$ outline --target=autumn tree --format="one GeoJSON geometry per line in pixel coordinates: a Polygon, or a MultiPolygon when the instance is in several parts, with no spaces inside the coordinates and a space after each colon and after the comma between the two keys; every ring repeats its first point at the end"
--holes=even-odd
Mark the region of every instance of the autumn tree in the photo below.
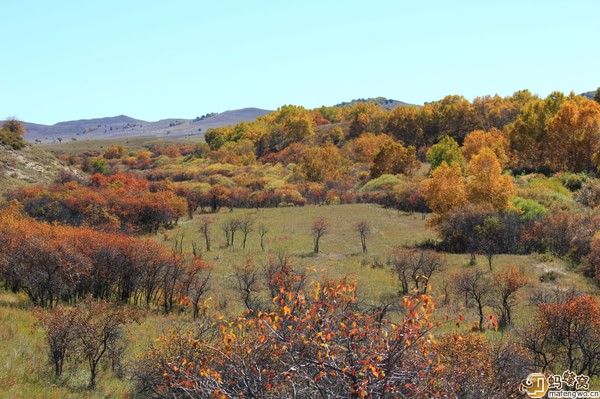
{"type": "Polygon", "coordinates": [[[427,337],[432,328],[433,303],[427,295],[404,299],[402,305],[406,311],[396,323],[356,310],[356,289],[353,284],[342,281],[327,281],[300,292],[281,290],[273,300],[273,310],[248,317],[240,317],[236,323],[219,323],[217,334],[171,333],[161,338],[138,367],[137,377],[138,389],[142,392],[152,392],[161,387],[161,394],[170,397],[192,396],[197,397],[225,396],[230,397],[312,397],[353,398],[370,397],[426,397],[427,384],[422,381],[430,374],[435,357],[432,340],[427,337]]]}
{"type": "Polygon", "coordinates": [[[386,120],[386,114],[383,108],[373,102],[369,102],[361,101],[352,106],[349,110],[347,118],[350,120],[349,137],[354,138],[365,132],[380,133],[384,131],[386,120]]]}
{"type": "Polygon", "coordinates": [[[484,148],[488,148],[492,150],[503,167],[507,165],[509,160],[508,151],[508,141],[505,135],[500,131],[494,128],[489,131],[477,130],[470,133],[466,136],[461,149],[465,160],[468,162],[484,148]]]}
{"type": "Polygon", "coordinates": [[[125,149],[122,146],[118,145],[112,145],[104,152],[103,157],[106,159],[119,159],[123,157],[125,153],[125,149]]]}
{"type": "Polygon", "coordinates": [[[202,260],[202,258],[195,256],[193,260],[188,264],[183,283],[182,291],[186,296],[192,308],[194,321],[200,316],[200,302],[207,295],[209,287],[209,283],[211,275],[211,270],[207,263],[202,260]]]}
{"type": "Polygon", "coordinates": [[[386,131],[406,146],[412,145],[418,148],[426,144],[427,121],[427,117],[426,113],[417,107],[406,107],[397,107],[391,110],[387,122],[386,131]]]}
{"type": "Polygon", "coordinates": [[[472,203],[489,205],[498,210],[508,209],[510,197],[515,194],[515,188],[511,177],[507,175],[502,175],[502,168],[496,156],[492,150],[488,148],[483,148],[469,163],[467,168],[468,174],[466,181],[466,192],[468,200],[472,203]]]}
{"type": "Polygon", "coordinates": [[[207,217],[203,217],[200,222],[200,232],[202,235],[204,239],[206,251],[209,252],[211,249],[211,243],[210,226],[213,222],[212,218],[207,217]]]}
{"type": "Polygon", "coordinates": [[[336,146],[330,144],[330,145],[315,147],[311,147],[306,150],[300,162],[300,166],[307,180],[313,182],[322,182],[332,180],[334,180],[339,177],[341,168],[344,164],[344,159],[336,146]]]}
{"type": "Polygon", "coordinates": [[[260,238],[260,246],[262,251],[265,251],[265,238],[269,231],[267,227],[263,224],[260,224],[258,229],[258,233],[260,238]]]}
{"type": "Polygon", "coordinates": [[[428,104],[432,109],[432,115],[438,126],[437,129],[440,138],[446,135],[453,137],[460,145],[465,137],[469,132],[477,129],[477,119],[472,104],[462,96],[456,95],[448,95],[441,100],[428,104]]]}
{"type": "Polygon", "coordinates": [[[59,377],[62,375],[64,363],[67,358],[75,349],[75,339],[76,339],[74,326],[76,314],[73,308],[69,308],[61,306],[58,306],[53,309],[45,311],[40,311],[36,313],[38,320],[46,335],[46,340],[49,350],[49,358],[54,368],[55,377],[59,377]]]}
{"type": "Polygon", "coordinates": [[[565,100],[549,123],[546,138],[549,143],[548,157],[546,161],[547,167],[554,172],[563,171],[581,172],[597,170],[598,163],[596,155],[600,149],[600,105],[594,101],[578,97],[565,100]]]}
{"type": "Polygon", "coordinates": [[[419,292],[426,293],[429,286],[429,281],[434,273],[442,270],[445,265],[445,260],[439,255],[432,251],[419,250],[408,248],[398,248],[392,252],[388,261],[398,278],[400,285],[400,295],[404,295],[408,294],[413,290],[419,292]]]}
{"type": "Polygon", "coordinates": [[[229,247],[231,244],[231,235],[230,237],[231,232],[231,228],[229,223],[228,222],[224,222],[222,223],[221,224],[221,229],[223,232],[226,239],[225,243],[225,247],[229,247]]]}
{"type": "Polygon", "coordinates": [[[319,253],[319,247],[320,239],[329,232],[329,223],[327,219],[323,217],[319,217],[313,221],[311,228],[311,232],[313,237],[313,253],[319,253]]]}
{"type": "Polygon", "coordinates": [[[524,272],[513,266],[506,270],[493,275],[494,285],[494,290],[496,297],[494,301],[494,306],[497,310],[498,316],[498,323],[500,328],[505,328],[512,325],[513,317],[513,310],[516,303],[516,296],[519,291],[529,283],[528,279],[524,272]]]}
{"type": "Polygon", "coordinates": [[[444,136],[440,141],[431,147],[427,153],[427,158],[431,166],[431,170],[434,170],[443,163],[445,163],[450,166],[457,165],[461,167],[464,161],[459,145],[454,139],[449,136],[444,136]]]}
{"type": "Polygon", "coordinates": [[[80,351],[82,356],[88,364],[90,375],[88,389],[94,389],[96,385],[96,380],[99,363],[112,348],[119,344],[119,341],[123,339],[123,326],[136,318],[135,314],[124,308],[115,306],[101,301],[90,300],[82,304],[78,309],[75,321],[75,326],[76,336],[80,346],[80,351]]]}
{"type": "Polygon", "coordinates": [[[20,121],[14,118],[10,118],[6,120],[5,120],[2,125],[2,129],[7,131],[17,136],[23,137],[24,136],[26,132],[26,128],[24,124],[20,121]]]}
{"type": "MultiPolygon", "coordinates": [[[[475,254],[482,252],[482,244],[478,235],[476,232],[479,226],[483,225],[485,218],[502,218],[490,208],[471,204],[467,204],[453,209],[436,220],[436,228],[442,240],[442,247],[447,251],[452,252],[467,253],[471,255],[471,259],[470,264],[476,264],[475,254]]],[[[513,225],[510,223],[506,223],[502,220],[501,226],[508,229],[497,237],[493,237],[496,243],[508,241],[504,238],[513,235],[518,237],[520,230],[516,229],[512,230],[507,228],[513,225]]],[[[515,251],[515,246],[510,250],[515,251]]]]}
{"type": "Polygon", "coordinates": [[[531,356],[517,344],[504,340],[493,342],[488,341],[483,334],[474,332],[466,334],[451,333],[439,338],[436,350],[439,360],[430,379],[431,387],[427,397],[434,398],[459,398],[472,399],[485,397],[498,399],[522,397],[518,390],[524,374],[536,371],[531,365],[531,356]]]}
{"type": "Polygon", "coordinates": [[[235,234],[240,227],[241,224],[239,219],[233,218],[228,221],[230,234],[230,244],[233,248],[234,242],[235,234]]]}
{"type": "Polygon", "coordinates": [[[510,149],[513,156],[513,163],[516,167],[527,170],[544,170],[550,155],[551,147],[554,144],[548,139],[547,132],[550,122],[556,114],[565,98],[562,93],[554,92],[544,99],[532,98],[521,108],[519,115],[513,124],[507,127],[510,149]]]}
{"type": "Polygon", "coordinates": [[[502,243],[499,241],[503,238],[502,235],[503,229],[502,222],[499,217],[494,215],[495,216],[489,216],[484,219],[482,223],[475,226],[476,239],[478,243],[479,250],[485,255],[488,261],[489,270],[492,271],[492,267],[493,257],[502,250],[502,243]]]}
{"type": "Polygon", "coordinates": [[[351,158],[356,161],[371,164],[383,145],[394,142],[390,136],[383,134],[364,133],[347,144],[345,148],[348,151],[351,158]]]}
{"type": "Polygon", "coordinates": [[[566,368],[578,374],[597,375],[600,371],[600,338],[598,334],[600,323],[600,308],[595,298],[585,295],[579,295],[560,302],[539,304],[536,314],[531,320],[528,326],[521,331],[520,338],[522,344],[533,356],[537,368],[543,371],[554,371],[566,368]]]}
{"type": "Polygon", "coordinates": [[[429,207],[434,213],[442,215],[459,206],[465,204],[467,199],[465,183],[460,166],[443,163],[434,170],[430,178],[423,181],[421,185],[421,191],[429,207]]]}
{"type": "Polygon", "coordinates": [[[493,287],[493,280],[489,277],[491,276],[478,268],[467,269],[458,273],[454,278],[454,282],[457,293],[463,295],[466,301],[469,300],[473,300],[476,305],[479,318],[478,325],[478,330],[483,331],[484,327],[484,308],[489,305],[492,297],[493,287]]]}
{"type": "Polygon", "coordinates": [[[243,235],[242,244],[242,248],[246,249],[246,243],[248,235],[253,231],[254,231],[254,222],[250,219],[246,217],[246,218],[241,219],[239,222],[239,228],[243,235]]]}
{"type": "Polygon", "coordinates": [[[513,95],[506,97],[501,97],[497,95],[476,97],[472,102],[474,112],[478,128],[487,131],[493,129],[502,129],[514,121],[517,117],[523,105],[534,97],[529,91],[525,90],[515,92],[513,95]]]}
{"type": "Polygon", "coordinates": [[[270,256],[263,270],[264,277],[267,287],[272,298],[276,297],[283,291],[293,293],[297,293],[304,289],[308,277],[304,271],[300,272],[295,270],[290,258],[290,257],[284,254],[279,254],[276,256],[270,256]]]}
{"type": "Polygon", "coordinates": [[[258,155],[262,155],[270,151],[279,151],[285,148],[292,143],[299,142],[314,136],[315,124],[311,111],[299,106],[289,105],[285,105],[275,111],[260,117],[252,125],[263,124],[265,132],[256,139],[256,150],[258,155]]]}
{"type": "Polygon", "coordinates": [[[161,281],[161,290],[164,313],[170,313],[174,308],[178,294],[177,290],[182,281],[185,277],[186,265],[182,251],[182,244],[180,242],[171,255],[170,258],[166,259],[163,265],[163,271],[161,281]]]}
{"type": "Polygon", "coordinates": [[[373,164],[370,170],[372,179],[385,174],[410,174],[417,167],[416,152],[415,147],[405,147],[398,143],[387,143],[382,146],[373,161],[373,164]]]}
{"type": "Polygon", "coordinates": [[[21,122],[13,118],[5,121],[0,128],[0,144],[8,145],[14,149],[20,149],[25,146],[25,142],[23,138],[26,131],[25,125],[21,122]]]}
{"type": "Polygon", "coordinates": [[[261,306],[261,302],[259,297],[259,293],[261,288],[260,276],[260,272],[251,259],[247,259],[243,265],[234,267],[234,287],[247,310],[252,311],[257,311],[261,306]]]}
{"type": "Polygon", "coordinates": [[[371,230],[370,226],[368,222],[363,220],[363,221],[358,222],[355,226],[355,230],[359,233],[361,244],[362,252],[365,253],[367,252],[367,237],[371,234],[371,230]]]}

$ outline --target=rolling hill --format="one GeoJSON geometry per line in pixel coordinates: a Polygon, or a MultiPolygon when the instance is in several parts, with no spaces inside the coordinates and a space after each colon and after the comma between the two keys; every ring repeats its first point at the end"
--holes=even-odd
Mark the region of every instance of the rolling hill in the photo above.
{"type": "Polygon", "coordinates": [[[377,104],[385,108],[392,109],[397,107],[406,106],[413,106],[414,104],[407,103],[402,101],[391,99],[384,97],[376,97],[374,98],[365,98],[353,99],[353,100],[336,104],[336,106],[351,106],[357,103],[362,102],[372,102],[377,104]]]}
{"type": "MultiPolygon", "coordinates": [[[[250,107],[217,113],[208,114],[194,119],[176,118],[163,119],[152,122],[130,117],[126,115],[59,122],[53,125],[48,125],[25,122],[27,130],[25,137],[29,142],[46,143],[73,140],[94,140],[139,137],[166,137],[173,138],[195,136],[201,137],[210,128],[231,125],[246,121],[253,121],[258,117],[272,111],[250,107]]],[[[350,106],[359,102],[373,102],[389,109],[404,106],[411,106],[412,104],[384,97],[362,98],[336,104],[336,106],[350,106]]]]}
{"type": "Polygon", "coordinates": [[[35,184],[47,184],[51,183],[59,176],[62,171],[67,171],[72,174],[79,175],[80,173],[76,169],[63,165],[53,154],[38,147],[39,146],[27,145],[21,149],[17,150],[5,145],[0,144],[0,197],[6,192],[26,185],[35,184]]]}
{"type": "Polygon", "coordinates": [[[581,97],[582,96],[592,99],[593,99],[596,94],[596,90],[592,90],[594,91],[584,92],[586,93],[581,93],[581,97]]]}
{"type": "Polygon", "coordinates": [[[177,137],[197,135],[201,136],[207,129],[217,127],[234,124],[245,121],[253,121],[258,117],[271,111],[257,108],[244,108],[215,114],[211,114],[193,119],[173,118],[150,122],[123,115],[109,117],[60,122],[53,125],[45,125],[25,122],[27,129],[26,139],[31,142],[49,142],[74,139],[79,140],[103,139],[146,136],[160,136],[177,137]]]}

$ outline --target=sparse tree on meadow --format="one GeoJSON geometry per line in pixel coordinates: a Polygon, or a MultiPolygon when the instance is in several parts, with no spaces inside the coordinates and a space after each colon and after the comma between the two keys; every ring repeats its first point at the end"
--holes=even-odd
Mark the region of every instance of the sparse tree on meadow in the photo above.
{"type": "Polygon", "coordinates": [[[229,223],[230,222],[224,222],[221,224],[221,228],[223,232],[226,239],[225,247],[229,247],[231,244],[231,227],[229,223]]]}
{"type": "Polygon", "coordinates": [[[227,223],[229,224],[230,240],[229,239],[231,247],[234,247],[234,240],[235,234],[238,229],[240,229],[240,220],[233,218],[235,219],[230,219],[227,223]]]}
{"type": "Polygon", "coordinates": [[[425,293],[429,285],[429,281],[434,273],[443,269],[445,261],[443,257],[432,251],[426,251],[409,248],[397,248],[392,254],[388,262],[395,271],[401,285],[400,295],[406,295],[413,289],[425,293]]]}
{"type": "Polygon", "coordinates": [[[251,219],[247,218],[245,218],[239,221],[239,228],[243,235],[242,244],[242,248],[245,249],[248,235],[252,232],[254,227],[254,223],[251,219]]]}
{"type": "Polygon", "coordinates": [[[76,336],[80,346],[80,351],[82,356],[87,362],[90,370],[89,389],[94,389],[96,385],[96,380],[99,363],[119,342],[123,337],[123,326],[127,323],[136,319],[135,314],[123,307],[119,307],[102,301],[88,300],[78,308],[75,323],[76,336]]]}
{"type": "Polygon", "coordinates": [[[367,236],[371,234],[371,230],[370,226],[368,222],[363,220],[356,224],[355,229],[359,234],[360,238],[362,251],[363,253],[367,253],[367,236]]]}
{"type": "Polygon", "coordinates": [[[254,312],[258,310],[260,306],[260,301],[258,297],[260,290],[260,272],[255,266],[251,259],[247,259],[244,265],[235,267],[234,274],[234,287],[238,293],[241,300],[247,309],[254,312]]]}
{"type": "Polygon", "coordinates": [[[494,274],[493,278],[494,280],[496,299],[493,306],[497,309],[499,328],[505,328],[512,325],[512,319],[513,309],[516,303],[516,296],[517,292],[528,284],[528,280],[525,274],[520,270],[515,267],[508,268],[508,270],[494,274]]]}
{"type": "Polygon", "coordinates": [[[188,265],[188,269],[185,278],[185,286],[183,291],[186,293],[193,311],[193,316],[194,320],[198,319],[200,312],[200,302],[205,297],[208,292],[211,273],[210,269],[206,263],[199,257],[195,257],[192,263],[188,265]]]}
{"type": "Polygon", "coordinates": [[[53,309],[39,312],[36,315],[40,324],[45,331],[46,339],[49,349],[49,358],[54,368],[55,377],[59,377],[62,375],[64,363],[67,358],[74,349],[75,339],[74,322],[76,314],[73,308],[69,308],[61,306],[58,306],[53,309]]]}
{"type": "Polygon", "coordinates": [[[485,306],[489,305],[493,291],[493,282],[489,274],[478,268],[461,271],[454,279],[455,287],[458,293],[463,295],[466,300],[471,299],[476,303],[479,319],[478,328],[482,332],[484,328],[484,310],[485,306]]]}
{"type": "Polygon", "coordinates": [[[319,253],[319,246],[320,240],[323,236],[329,232],[329,223],[327,219],[323,217],[319,217],[313,221],[311,229],[312,234],[313,238],[313,251],[315,254],[319,253]]]}
{"type": "Polygon", "coordinates": [[[597,375],[600,369],[600,307],[596,298],[586,295],[578,295],[559,302],[539,304],[536,313],[527,327],[520,331],[520,341],[522,345],[533,357],[535,367],[544,371],[565,368],[578,374],[597,375]]]}
{"type": "Polygon", "coordinates": [[[213,221],[212,219],[208,217],[203,217],[200,222],[200,231],[204,238],[206,250],[208,252],[210,251],[211,247],[210,225],[214,222],[213,221]]]}
{"type": "Polygon", "coordinates": [[[265,244],[264,239],[268,232],[269,231],[267,227],[263,224],[262,223],[259,227],[258,231],[260,238],[260,242],[261,250],[264,251],[265,251],[265,244]]]}
{"type": "Polygon", "coordinates": [[[489,216],[484,219],[483,223],[475,227],[476,241],[480,251],[487,257],[490,273],[492,270],[493,258],[501,249],[501,241],[503,229],[501,220],[496,216],[489,216]]]}

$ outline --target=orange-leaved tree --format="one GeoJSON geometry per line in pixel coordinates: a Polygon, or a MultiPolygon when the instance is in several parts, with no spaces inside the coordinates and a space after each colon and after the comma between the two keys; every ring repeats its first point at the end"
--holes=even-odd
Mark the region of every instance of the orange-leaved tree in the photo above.
{"type": "Polygon", "coordinates": [[[140,365],[137,375],[138,385],[142,392],[161,388],[163,395],[176,397],[185,394],[197,397],[342,397],[355,398],[392,396],[417,397],[423,396],[428,385],[424,382],[435,360],[429,333],[432,327],[433,301],[425,295],[405,299],[402,304],[405,315],[396,323],[356,309],[356,286],[352,283],[341,281],[327,281],[306,291],[287,291],[283,287],[273,301],[275,308],[271,311],[241,317],[232,322],[218,322],[218,335],[174,333],[164,336],[140,365]]]}

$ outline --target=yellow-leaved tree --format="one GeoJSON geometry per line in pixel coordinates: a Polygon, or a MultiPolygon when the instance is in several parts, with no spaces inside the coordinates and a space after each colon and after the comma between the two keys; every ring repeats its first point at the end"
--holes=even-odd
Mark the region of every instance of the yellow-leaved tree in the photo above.
{"type": "Polygon", "coordinates": [[[462,148],[462,152],[464,159],[468,162],[484,148],[488,148],[492,150],[503,167],[507,164],[509,159],[508,154],[508,140],[499,129],[492,128],[490,131],[477,130],[470,133],[465,137],[462,148]]]}
{"type": "Polygon", "coordinates": [[[578,96],[563,102],[557,113],[550,122],[547,135],[548,140],[551,144],[547,163],[549,168],[553,171],[571,171],[576,172],[595,170],[594,162],[598,160],[598,155],[594,156],[600,149],[600,105],[593,101],[578,96]]]}
{"type": "Polygon", "coordinates": [[[468,201],[475,204],[490,205],[497,210],[506,210],[509,206],[509,201],[516,191],[511,176],[502,174],[502,167],[497,157],[492,149],[488,148],[483,148],[477,155],[473,157],[469,163],[467,168],[468,176],[466,182],[466,191],[468,201]]]}
{"type": "Polygon", "coordinates": [[[430,209],[437,214],[444,214],[456,207],[465,204],[467,200],[464,177],[462,175],[461,167],[457,164],[449,165],[445,162],[441,162],[443,163],[433,171],[431,177],[423,181],[421,185],[421,191],[430,209]]]}

